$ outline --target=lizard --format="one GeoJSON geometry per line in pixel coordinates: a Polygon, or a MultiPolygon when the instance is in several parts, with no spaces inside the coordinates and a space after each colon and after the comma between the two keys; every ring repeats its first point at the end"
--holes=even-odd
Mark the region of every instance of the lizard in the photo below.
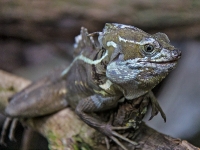
{"type": "Polygon", "coordinates": [[[165,115],[152,92],[152,89],[166,77],[176,66],[181,54],[180,50],[171,45],[169,39],[166,34],[158,32],[158,33],[151,35],[138,28],[133,26],[115,23],[106,23],[105,26],[101,32],[88,33],[87,29],[82,27],[81,30],[81,34],[75,38],[74,51],[74,59],[68,67],[61,71],[48,76],[33,83],[23,90],[12,97],[8,105],[5,110],[6,115],[13,118],[31,118],[50,114],[65,108],[69,106],[73,109],[83,122],[100,132],[111,139],[123,149],[126,150],[128,149],[120,143],[120,139],[126,141],[134,145],[138,144],[115,132],[115,129],[125,129],[130,127],[115,127],[111,124],[107,122],[104,122],[94,116],[93,113],[106,111],[117,107],[117,105],[125,100],[133,100],[145,95],[149,95],[152,105],[152,117],[160,112],[165,121],[166,119],[165,115]],[[93,39],[97,36],[97,40],[93,39]]]}

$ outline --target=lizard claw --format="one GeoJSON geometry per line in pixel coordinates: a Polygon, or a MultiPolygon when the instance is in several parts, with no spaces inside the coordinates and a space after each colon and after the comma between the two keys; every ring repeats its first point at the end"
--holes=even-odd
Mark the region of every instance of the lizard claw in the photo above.
{"type": "Polygon", "coordinates": [[[125,141],[134,145],[135,146],[137,146],[139,144],[135,142],[130,140],[127,138],[126,138],[123,136],[114,131],[112,131],[112,134],[115,136],[110,136],[110,140],[111,139],[119,146],[124,150],[129,150],[115,137],[117,137],[124,140],[125,141]]]}
{"type": "Polygon", "coordinates": [[[13,119],[12,123],[11,124],[9,135],[9,139],[12,141],[16,141],[15,137],[14,134],[15,136],[14,131],[15,131],[18,120],[19,119],[13,119]]]}
{"type": "Polygon", "coordinates": [[[152,108],[151,117],[148,119],[150,120],[156,115],[157,115],[159,111],[161,115],[165,122],[166,122],[166,116],[159,104],[157,100],[152,91],[150,91],[149,94],[151,102],[152,108]]]}
{"type": "Polygon", "coordinates": [[[112,131],[112,134],[117,137],[121,139],[134,145],[138,145],[139,144],[135,142],[130,140],[127,138],[121,135],[114,131],[112,131]]]}
{"type": "Polygon", "coordinates": [[[6,146],[5,140],[6,132],[8,128],[10,123],[12,120],[11,118],[7,117],[3,125],[1,134],[0,141],[1,144],[6,146]]]}
{"type": "Polygon", "coordinates": [[[124,150],[129,150],[122,144],[121,143],[118,139],[113,136],[109,137],[117,144],[124,150]]]}
{"type": "Polygon", "coordinates": [[[11,123],[11,125],[9,133],[9,139],[12,141],[16,141],[14,137],[14,133],[16,126],[18,120],[17,119],[13,119],[13,121],[11,118],[7,117],[3,125],[3,126],[0,138],[0,144],[7,146],[6,145],[5,140],[6,132],[8,128],[10,123],[11,123]]]}
{"type": "Polygon", "coordinates": [[[151,117],[148,119],[150,120],[156,115],[157,115],[159,111],[161,115],[165,122],[166,122],[166,116],[162,109],[158,103],[154,103],[153,105],[152,103],[152,108],[151,117]]]}
{"type": "Polygon", "coordinates": [[[105,137],[105,141],[107,150],[111,149],[110,148],[109,140],[108,137],[105,137]]]}
{"type": "MultiPolygon", "coordinates": [[[[135,142],[134,142],[120,134],[115,131],[112,130],[122,130],[131,128],[129,127],[125,127],[127,126],[123,127],[114,127],[108,124],[104,126],[101,131],[104,131],[102,132],[106,134],[104,135],[106,135],[112,140],[119,146],[124,150],[128,150],[118,139],[124,140],[125,141],[135,146],[139,144],[135,142]]],[[[107,145],[107,149],[109,144],[105,144],[107,145]]]]}

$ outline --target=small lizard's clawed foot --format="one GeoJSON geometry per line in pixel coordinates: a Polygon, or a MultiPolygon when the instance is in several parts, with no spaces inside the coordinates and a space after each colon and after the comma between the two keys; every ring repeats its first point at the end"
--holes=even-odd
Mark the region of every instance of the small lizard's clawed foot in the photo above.
{"type": "Polygon", "coordinates": [[[0,144],[7,146],[6,145],[5,140],[6,132],[11,122],[11,125],[9,133],[9,139],[12,141],[16,141],[14,137],[14,133],[16,126],[18,120],[16,119],[12,119],[8,117],[7,117],[3,125],[3,126],[0,139],[0,144]]]}
{"type": "Polygon", "coordinates": [[[161,115],[165,122],[166,122],[166,116],[159,104],[154,95],[152,91],[151,92],[150,90],[149,95],[151,102],[152,108],[151,117],[148,119],[150,120],[156,115],[157,115],[159,111],[161,115]]]}
{"type": "MultiPolygon", "coordinates": [[[[129,127],[114,127],[108,124],[104,126],[101,126],[101,132],[105,134],[106,135],[111,139],[119,146],[124,150],[129,150],[118,140],[120,139],[125,141],[135,146],[139,145],[137,144],[139,143],[134,142],[120,134],[115,131],[112,130],[122,130],[131,128],[129,127]]],[[[109,145],[108,143],[107,145],[109,145]]],[[[108,146],[107,147],[108,149],[108,146]]]]}
{"type": "Polygon", "coordinates": [[[16,141],[14,132],[16,128],[18,120],[19,119],[13,119],[11,125],[9,135],[9,139],[12,141],[16,141]]]}
{"type": "Polygon", "coordinates": [[[0,143],[1,145],[5,145],[6,146],[5,140],[6,132],[12,120],[11,118],[7,117],[5,121],[4,122],[2,130],[0,139],[0,143]]]}

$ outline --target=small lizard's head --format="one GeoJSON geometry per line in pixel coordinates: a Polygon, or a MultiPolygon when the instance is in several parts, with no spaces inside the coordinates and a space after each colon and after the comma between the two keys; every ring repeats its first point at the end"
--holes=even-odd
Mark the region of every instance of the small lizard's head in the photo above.
{"type": "Polygon", "coordinates": [[[124,92],[124,96],[128,99],[132,99],[140,96],[146,93],[158,84],[161,80],[165,78],[168,73],[177,66],[177,60],[180,58],[181,52],[173,46],[171,45],[169,40],[166,34],[162,33],[158,33],[151,35],[133,26],[129,26],[125,25],[112,23],[113,24],[107,23],[104,29],[99,35],[98,39],[101,46],[102,47],[107,50],[108,56],[106,74],[107,78],[111,81],[119,86],[124,92]]]}

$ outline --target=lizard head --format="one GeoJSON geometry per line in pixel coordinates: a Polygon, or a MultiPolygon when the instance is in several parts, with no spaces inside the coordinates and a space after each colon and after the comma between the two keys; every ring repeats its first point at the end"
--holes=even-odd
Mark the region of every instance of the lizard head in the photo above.
{"type": "Polygon", "coordinates": [[[165,78],[168,73],[176,67],[178,59],[180,58],[181,52],[173,46],[171,45],[169,40],[166,34],[162,33],[158,33],[151,35],[133,26],[129,26],[120,24],[112,23],[107,23],[104,28],[102,33],[100,32],[98,39],[100,46],[104,48],[108,52],[106,75],[109,80],[119,86],[122,91],[127,99],[132,99],[140,96],[146,93],[157,85],[161,80],[165,78]]]}

